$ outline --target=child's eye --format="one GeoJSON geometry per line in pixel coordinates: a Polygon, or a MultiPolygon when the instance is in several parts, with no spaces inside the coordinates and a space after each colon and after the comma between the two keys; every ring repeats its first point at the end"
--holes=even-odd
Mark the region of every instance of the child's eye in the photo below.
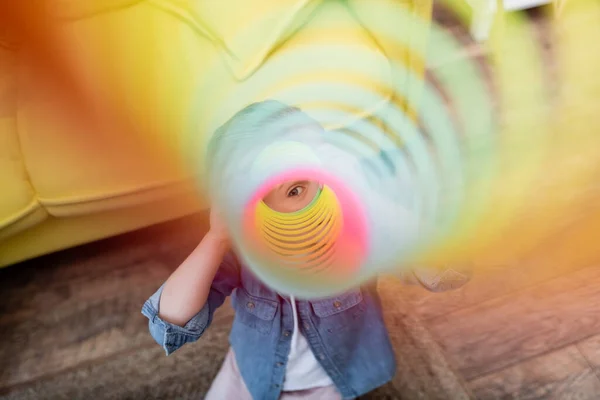
{"type": "Polygon", "coordinates": [[[305,189],[301,186],[297,186],[293,188],[287,193],[288,197],[295,197],[300,195],[304,190],[305,189]]]}

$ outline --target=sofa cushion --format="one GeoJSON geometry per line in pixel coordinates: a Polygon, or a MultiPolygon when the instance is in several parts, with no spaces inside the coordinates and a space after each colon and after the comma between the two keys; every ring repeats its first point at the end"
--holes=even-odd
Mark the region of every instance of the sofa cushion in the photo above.
{"type": "Polygon", "coordinates": [[[323,0],[229,0],[225,1],[201,0],[110,0],[96,1],[58,0],[53,3],[53,13],[63,19],[76,19],[87,18],[97,14],[133,6],[143,1],[179,18],[184,21],[200,34],[210,40],[226,63],[236,79],[243,80],[247,78],[261,66],[271,50],[291,34],[294,30],[323,0]],[[259,19],[262,21],[258,24],[253,23],[259,19]]]}
{"type": "Polygon", "coordinates": [[[20,90],[19,133],[26,165],[40,201],[52,216],[65,217],[122,208],[189,193],[195,188],[175,156],[181,145],[180,140],[189,90],[197,76],[196,66],[208,62],[215,51],[210,42],[170,15],[145,3],[95,14],[63,24],[61,49],[74,56],[70,61],[74,81],[92,95],[88,109],[101,106],[106,115],[98,118],[81,117],[81,110],[73,111],[64,98],[50,92],[46,84],[23,70],[20,90]],[[129,125],[111,119],[120,115],[125,117],[129,125]]]}
{"type": "MultiPolygon", "coordinates": [[[[294,34],[281,43],[258,70],[242,84],[228,78],[228,72],[217,65],[206,72],[205,78],[199,87],[198,93],[209,92],[210,96],[199,95],[194,110],[202,110],[203,117],[198,119],[197,131],[212,132],[243,107],[257,101],[275,99],[301,108],[329,130],[341,129],[350,125],[358,119],[367,118],[388,103],[393,94],[389,63],[370,33],[362,28],[342,1],[328,1],[322,3],[294,34]]],[[[196,138],[209,139],[207,135],[196,138]]],[[[194,145],[194,149],[203,145],[194,145]]]]}
{"type": "Polygon", "coordinates": [[[225,60],[234,77],[239,80],[247,79],[257,70],[268,57],[270,51],[291,35],[298,26],[302,24],[323,0],[238,0],[216,1],[181,0],[151,0],[151,3],[186,20],[212,41],[219,51],[220,56],[225,60]]]}
{"type": "Polygon", "coordinates": [[[29,182],[28,175],[22,157],[17,131],[16,109],[17,99],[16,58],[12,51],[0,45],[0,239],[12,235],[38,223],[46,217],[46,213],[42,210],[36,198],[36,194],[29,182]]]}

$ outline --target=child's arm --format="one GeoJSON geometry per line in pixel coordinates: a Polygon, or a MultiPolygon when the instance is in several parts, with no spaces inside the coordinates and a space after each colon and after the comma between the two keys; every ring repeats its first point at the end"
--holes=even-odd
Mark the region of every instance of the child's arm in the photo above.
{"type": "Polygon", "coordinates": [[[208,232],[200,243],[181,265],[177,268],[164,284],[159,304],[159,316],[164,320],[176,325],[183,326],[205,306],[214,277],[229,248],[228,243],[212,231],[208,232]]]}
{"type": "Polygon", "coordinates": [[[149,330],[154,339],[170,354],[186,343],[198,340],[211,323],[214,312],[240,283],[240,275],[239,266],[236,259],[229,251],[229,241],[225,231],[218,222],[214,214],[211,214],[211,228],[198,246],[158,290],[147,300],[142,309],[142,313],[149,319],[149,330]]]}

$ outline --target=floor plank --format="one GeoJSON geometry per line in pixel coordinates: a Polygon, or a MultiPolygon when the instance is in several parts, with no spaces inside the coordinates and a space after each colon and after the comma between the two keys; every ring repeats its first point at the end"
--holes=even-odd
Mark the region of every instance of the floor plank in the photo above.
{"type": "MultiPolygon", "coordinates": [[[[199,242],[206,229],[206,218],[202,213],[185,218],[78,247],[74,250],[70,249],[34,259],[12,266],[0,269],[0,290],[4,297],[19,299],[27,298],[26,294],[34,294],[50,285],[59,285],[65,281],[73,281],[81,278],[86,279],[119,268],[125,267],[139,261],[180,248],[182,243],[199,242]]],[[[15,308],[19,304],[12,304],[0,303],[0,316],[15,308]],[[8,310],[3,308],[10,306],[8,310]]]]}
{"type": "Polygon", "coordinates": [[[28,309],[27,318],[0,324],[0,340],[3,344],[0,354],[0,365],[9,366],[0,370],[0,385],[4,387],[35,379],[51,371],[56,372],[87,361],[117,353],[130,347],[150,343],[151,339],[147,333],[147,322],[140,312],[143,302],[172,271],[161,263],[148,260],[98,276],[74,281],[65,281],[46,290],[42,290],[30,298],[30,303],[22,303],[28,309]]]}
{"type": "Polygon", "coordinates": [[[396,375],[388,387],[377,391],[371,395],[373,399],[378,399],[385,393],[401,393],[408,399],[445,400],[466,400],[471,398],[471,394],[461,376],[457,374],[453,367],[448,361],[445,354],[427,329],[414,314],[409,305],[397,294],[406,287],[393,278],[383,278],[379,280],[378,291],[382,300],[382,305],[385,320],[396,355],[398,365],[396,375]]]}
{"type": "Polygon", "coordinates": [[[425,320],[445,315],[454,311],[477,304],[488,299],[504,295],[519,288],[524,282],[525,275],[524,268],[516,268],[512,266],[484,270],[475,269],[471,280],[468,284],[457,290],[443,293],[430,293],[419,287],[407,287],[402,292],[402,296],[411,306],[419,317],[425,320]]]}
{"type": "Polygon", "coordinates": [[[415,311],[421,318],[426,320],[442,316],[460,309],[473,306],[492,298],[505,296],[510,293],[516,292],[577,271],[567,264],[555,266],[549,268],[541,264],[532,265],[515,260],[512,264],[475,268],[472,279],[468,284],[458,290],[439,294],[426,292],[420,288],[408,288],[402,292],[403,298],[413,306],[415,311]]]}
{"type": "Polygon", "coordinates": [[[574,399],[583,400],[592,400],[597,399],[600,392],[600,381],[575,346],[569,346],[555,352],[535,358],[473,381],[471,387],[477,399],[486,400],[491,399],[564,400],[574,399]]]}
{"type": "Polygon", "coordinates": [[[215,326],[207,331],[203,338],[193,345],[183,347],[172,355],[167,357],[162,349],[156,344],[141,346],[117,356],[82,365],[36,382],[7,390],[0,396],[1,400],[50,399],[81,400],[98,399],[200,399],[207,391],[225,355],[228,345],[227,339],[231,317],[231,313],[228,318],[215,319],[215,326]]]}
{"type": "Polygon", "coordinates": [[[27,382],[80,365],[117,354],[128,349],[151,344],[152,340],[147,331],[147,321],[140,313],[142,304],[158,287],[178,265],[169,255],[187,252],[197,244],[206,229],[206,212],[50,255],[0,270],[0,291],[4,298],[0,305],[0,341],[4,344],[0,348],[0,390],[27,382]]]}
{"type": "Polygon", "coordinates": [[[580,351],[589,363],[591,367],[595,369],[600,374],[600,334],[598,334],[582,341],[577,344],[577,346],[580,351]]]}
{"type": "Polygon", "coordinates": [[[573,343],[600,332],[600,266],[584,269],[570,275],[552,280],[529,289],[498,298],[427,321],[426,325],[449,355],[461,373],[469,380],[498,369],[573,343]]]}

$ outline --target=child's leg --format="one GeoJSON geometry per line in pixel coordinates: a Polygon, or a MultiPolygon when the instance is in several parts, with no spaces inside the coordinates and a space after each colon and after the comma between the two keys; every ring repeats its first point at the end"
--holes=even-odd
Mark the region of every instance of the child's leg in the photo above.
{"type": "Polygon", "coordinates": [[[204,400],[222,400],[226,399],[245,400],[252,400],[252,397],[248,391],[244,382],[240,374],[235,360],[235,356],[232,349],[229,350],[223,363],[204,400]]]}

